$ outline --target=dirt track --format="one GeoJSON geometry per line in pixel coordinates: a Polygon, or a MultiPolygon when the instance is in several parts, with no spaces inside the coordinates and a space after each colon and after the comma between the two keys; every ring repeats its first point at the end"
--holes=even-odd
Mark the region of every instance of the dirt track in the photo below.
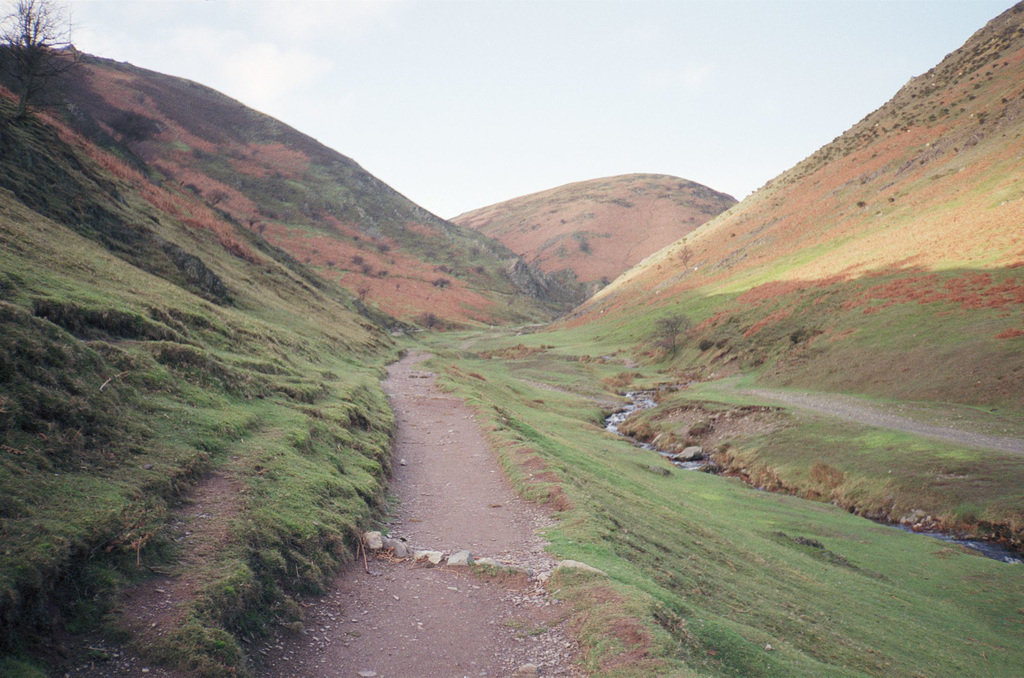
{"type": "MultiPolygon", "coordinates": [[[[565,632],[567,611],[530,577],[522,575],[493,580],[460,568],[371,559],[367,575],[360,560],[341,574],[331,592],[309,605],[303,633],[283,633],[255,653],[263,659],[257,676],[396,677],[507,676],[534,665],[540,675],[578,675],[570,664],[575,651],[565,632]]],[[[519,500],[509,485],[472,414],[461,400],[437,391],[433,375],[418,368],[425,355],[413,355],[392,366],[385,385],[398,419],[393,491],[397,497],[389,533],[406,539],[412,547],[452,552],[468,548],[476,557],[487,556],[540,573],[554,567],[535,531],[550,521],[537,507],[519,500]]]]}
{"type": "MultiPolygon", "coordinates": [[[[566,606],[549,597],[535,576],[555,567],[537,530],[551,523],[544,511],[517,498],[468,407],[459,399],[442,393],[434,386],[434,375],[417,367],[427,356],[414,354],[391,366],[385,386],[398,419],[392,492],[397,496],[388,532],[406,539],[410,547],[451,552],[468,549],[477,557],[488,556],[531,573],[490,578],[461,567],[433,566],[371,556],[367,574],[361,559],[347,568],[323,597],[305,601],[302,631],[278,631],[270,641],[245,646],[256,676],[268,678],[307,677],[446,678],[454,676],[506,676],[511,675],[582,676],[572,663],[577,650],[569,638],[566,606]]],[[[238,491],[225,476],[216,474],[202,484],[181,512],[182,529],[189,534],[186,559],[198,557],[221,542],[226,522],[233,513],[223,505],[238,491]]],[[[192,593],[185,577],[168,585],[162,577],[146,584],[125,601],[125,617],[138,617],[140,634],[156,633],[170,623],[171,615],[192,593]]],[[[183,678],[181,673],[153,665],[126,649],[109,647],[97,633],[78,639],[82,651],[93,646],[108,652],[113,659],[71,667],[67,674],[82,678],[117,678],[138,675],[183,678]]]]}
{"type": "Polygon", "coordinates": [[[967,446],[1024,454],[1024,441],[1018,438],[994,436],[962,430],[950,427],[929,424],[891,413],[879,407],[869,405],[850,397],[833,394],[798,393],[771,389],[744,389],[737,392],[787,404],[796,408],[807,410],[875,427],[901,431],[967,446]]]}

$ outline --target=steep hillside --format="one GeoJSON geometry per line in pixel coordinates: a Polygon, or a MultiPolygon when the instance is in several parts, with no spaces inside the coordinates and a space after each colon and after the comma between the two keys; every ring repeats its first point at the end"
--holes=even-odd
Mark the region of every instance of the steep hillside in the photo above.
{"type": "Polygon", "coordinates": [[[597,290],[649,255],[682,237],[735,204],[735,199],[699,184],[672,176],[648,174],[632,174],[575,183],[514,199],[469,212],[454,218],[455,223],[477,230],[499,241],[545,272],[583,283],[591,290],[597,290]]]}
{"type": "Polygon", "coordinates": [[[64,85],[73,124],[87,137],[134,164],[154,182],[174,192],[192,194],[217,213],[263,236],[328,280],[334,281],[395,317],[416,322],[427,312],[451,321],[473,320],[491,323],[544,319],[576,299],[526,265],[497,242],[429,214],[362,169],[357,163],[289,127],[199,84],[107,60],[88,56],[64,85]]]}
{"type": "Polygon", "coordinates": [[[570,321],[573,327],[596,321],[591,333],[632,343],[650,358],[665,355],[653,332],[656,318],[683,312],[694,321],[689,344],[675,359],[720,375],[737,369],[757,370],[764,382],[909,399],[951,401],[988,406],[1024,407],[1024,165],[1024,7],[1019,4],[991,22],[929,72],[912,79],[883,107],[725,214],[653,256],[603,290],[570,321]]]}
{"type": "Polygon", "coordinates": [[[34,117],[14,122],[9,93],[0,90],[0,541],[0,675],[24,675],[24,656],[65,659],[69,635],[103,624],[154,657],[210,675],[235,675],[246,664],[239,639],[257,635],[272,622],[295,620],[294,594],[318,590],[352,554],[359,527],[380,508],[388,466],[393,417],[379,385],[380,366],[396,353],[383,324],[361,314],[353,297],[190,193],[166,190],[56,121],[34,117]],[[120,616],[118,593],[138,581],[179,591],[181,604],[150,625],[120,616]],[[212,532],[201,557],[189,553],[170,523],[175,507],[193,490],[218,498],[203,524],[212,532]]]}

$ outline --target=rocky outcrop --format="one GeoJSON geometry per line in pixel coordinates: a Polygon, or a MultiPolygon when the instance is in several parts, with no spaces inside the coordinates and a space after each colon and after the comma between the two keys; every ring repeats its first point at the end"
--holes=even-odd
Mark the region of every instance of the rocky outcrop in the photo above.
{"type": "Polygon", "coordinates": [[[587,292],[583,286],[566,279],[560,281],[538,270],[524,261],[520,256],[507,263],[505,272],[512,283],[522,294],[556,305],[574,305],[586,300],[587,292]]]}

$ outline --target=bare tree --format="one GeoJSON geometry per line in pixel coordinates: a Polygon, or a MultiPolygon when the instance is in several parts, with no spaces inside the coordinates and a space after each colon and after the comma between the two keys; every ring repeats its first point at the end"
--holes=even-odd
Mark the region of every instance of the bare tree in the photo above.
{"type": "Polygon", "coordinates": [[[18,97],[15,119],[21,119],[26,113],[29,106],[47,87],[51,82],[71,69],[77,61],[77,53],[71,42],[71,25],[65,8],[54,0],[17,0],[11,4],[11,10],[0,19],[0,66],[18,97]]]}
{"type": "Polygon", "coordinates": [[[684,245],[679,255],[685,269],[689,269],[689,264],[691,260],[691,252],[688,245],[684,245]]]}
{"type": "Polygon", "coordinates": [[[680,314],[674,314],[658,319],[655,323],[655,336],[659,344],[668,350],[673,356],[677,353],[678,347],[679,337],[691,324],[689,319],[686,315],[680,314]]]}

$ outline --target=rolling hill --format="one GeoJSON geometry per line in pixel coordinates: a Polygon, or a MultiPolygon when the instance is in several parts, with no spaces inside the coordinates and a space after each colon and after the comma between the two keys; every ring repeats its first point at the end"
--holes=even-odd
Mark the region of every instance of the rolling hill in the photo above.
{"type": "MultiPolygon", "coordinates": [[[[771,400],[771,390],[840,391],[877,406],[904,407],[1024,434],[1024,7],[1018,4],[850,130],[739,204],[637,264],[548,331],[462,335],[457,351],[437,336],[435,368],[449,388],[473,403],[509,473],[526,497],[564,497],[549,535],[553,553],[595,564],[603,572],[554,575],[591,669],[603,675],[1010,675],[1020,664],[1021,578],[1011,567],[847,515],[852,511],[881,519],[926,515],[934,523],[1024,542],[1021,457],[791,411],[771,400]],[[610,393],[629,386],[657,389],[661,403],[632,423],[637,437],[698,438],[727,470],[755,484],[821,501],[754,491],[731,479],[683,471],[603,429],[610,393]],[[659,321],[683,316],[693,324],[669,343],[659,321]]],[[[501,244],[423,212],[347,159],[282,125],[194,83],[87,56],[61,110],[14,122],[9,92],[0,91],[0,672],[38,676],[39,661],[55,667],[84,631],[133,642],[155,660],[207,677],[245,674],[247,643],[276,625],[301,630],[301,597],[321,593],[343,561],[352,558],[361,530],[384,515],[395,419],[378,380],[399,349],[389,334],[395,319],[419,320],[425,312],[456,322],[506,322],[545,318],[572,302],[571,274],[555,284],[501,244]],[[120,600],[140,582],[175,588],[185,602],[154,626],[125,618],[120,600]],[[215,528],[199,559],[185,560],[173,524],[186,496],[205,508],[215,528]]],[[[641,195],[668,202],[683,180],[643,176],[598,181],[581,195],[543,208],[564,216],[635,209],[641,195]]],[[[559,246],[585,264],[606,239],[590,225],[536,254],[538,267],[557,272],[559,246]]]]}
{"type": "Polygon", "coordinates": [[[87,55],[63,85],[70,122],[82,135],[134,165],[155,184],[196,199],[219,218],[244,226],[285,251],[324,278],[340,284],[364,301],[403,321],[418,321],[427,313],[452,322],[471,321],[493,323],[546,319],[581,299],[523,263],[515,254],[492,240],[434,216],[362,169],[356,162],[285,125],[198,83],[87,55]]]}
{"type": "Polygon", "coordinates": [[[683,312],[694,321],[689,349],[677,359],[718,374],[755,369],[765,383],[864,393],[882,397],[957,402],[990,407],[1024,407],[1024,127],[1024,7],[1018,5],[998,17],[929,72],[911,79],[891,100],[793,168],[774,179],[737,206],[644,261],[595,295],[568,323],[576,327],[594,323],[589,330],[610,342],[615,337],[654,358],[659,354],[651,333],[656,317],[683,312]]]}
{"type": "Polygon", "coordinates": [[[649,255],[677,240],[736,203],[732,197],[687,180],[665,175],[631,174],[574,183],[468,212],[453,218],[453,222],[476,230],[498,240],[544,272],[581,283],[594,292],[649,255]]]}
{"type": "Polygon", "coordinates": [[[57,118],[38,115],[16,121],[9,91],[0,90],[0,544],[0,675],[42,675],[20,667],[23,654],[60,661],[70,633],[99,627],[122,589],[159,570],[170,583],[185,587],[184,604],[162,625],[159,636],[142,639],[154,657],[214,673],[244,664],[238,638],[286,618],[292,596],[321,587],[350,553],[360,525],[378,511],[385,494],[393,416],[379,384],[379,369],[396,352],[388,331],[392,322],[191,192],[161,186],[117,156],[94,145],[57,118]],[[214,514],[220,539],[201,562],[178,562],[178,544],[167,526],[184,495],[213,486],[221,506],[214,514]]]}

